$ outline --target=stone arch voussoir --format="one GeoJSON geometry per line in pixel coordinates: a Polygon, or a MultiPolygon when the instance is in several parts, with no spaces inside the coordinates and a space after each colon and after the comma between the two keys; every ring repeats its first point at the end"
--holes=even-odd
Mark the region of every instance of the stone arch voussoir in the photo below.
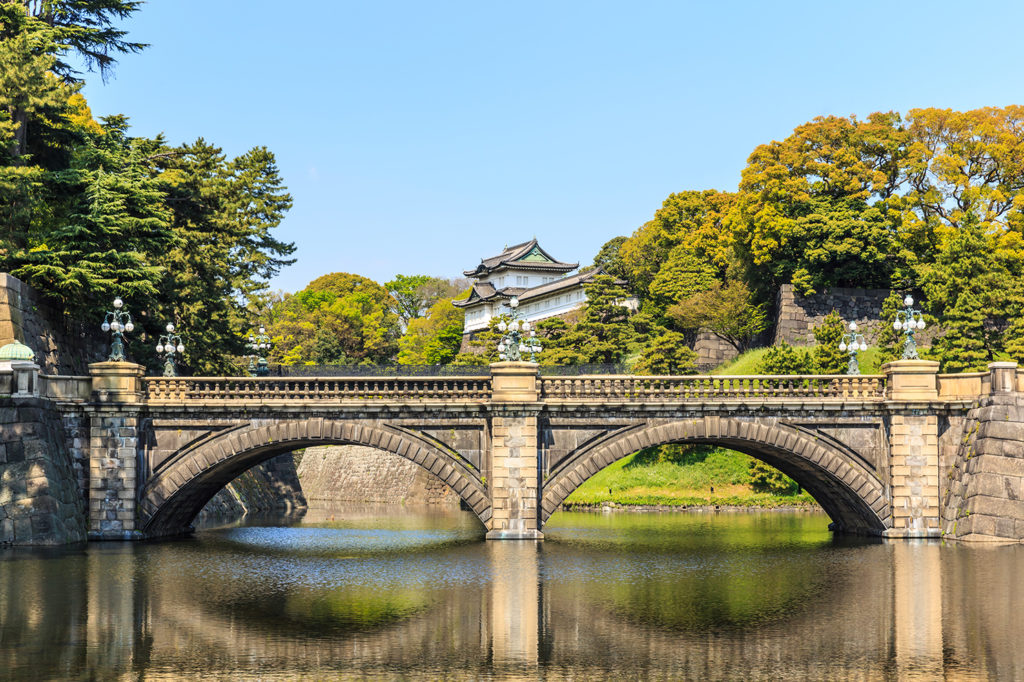
{"type": "Polygon", "coordinates": [[[183,533],[205,503],[227,483],[243,471],[278,454],[308,446],[338,444],[362,445],[384,450],[414,462],[451,487],[486,526],[491,516],[490,500],[478,473],[448,452],[425,440],[381,424],[313,418],[248,424],[181,453],[149,480],[141,491],[139,505],[139,526],[148,536],[155,537],[183,533]]]}
{"type": "Polygon", "coordinates": [[[669,443],[710,442],[733,448],[762,459],[784,471],[808,490],[831,517],[838,531],[879,534],[891,525],[891,511],[885,486],[874,473],[847,452],[776,420],[754,421],[713,416],[652,424],[633,428],[578,453],[551,475],[545,483],[541,501],[542,521],[546,521],[568,496],[586,480],[609,464],[640,449],[669,443]]]}

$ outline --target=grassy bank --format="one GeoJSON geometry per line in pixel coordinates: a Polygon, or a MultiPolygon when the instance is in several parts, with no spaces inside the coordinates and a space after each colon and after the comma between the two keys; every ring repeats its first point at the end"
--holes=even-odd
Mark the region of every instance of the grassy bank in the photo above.
{"type": "Polygon", "coordinates": [[[784,495],[754,491],[748,466],[752,458],[741,453],[715,448],[700,461],[685,464],[669,461],[649,462],[636,454],[630,455],[598,472],[567,498],[566,505],[600,505],[610,502],[620,505],[697,506],[710,505],[753,507],[809,506],[815,503],[806,492],[784,495]]]}
{"type": "MultiPolygon", "coordinates": [[[[758,375],[758,366],[764,356],[768,351],[770,347],[762,347],[749,350],[730,361],[722,364],[710,372],[714,375],[758,375]]],[[[881,374],[881,349],[876,347],[868,347],[867,351],[859,352],[859,366],[862,374],[881,374]]]]}

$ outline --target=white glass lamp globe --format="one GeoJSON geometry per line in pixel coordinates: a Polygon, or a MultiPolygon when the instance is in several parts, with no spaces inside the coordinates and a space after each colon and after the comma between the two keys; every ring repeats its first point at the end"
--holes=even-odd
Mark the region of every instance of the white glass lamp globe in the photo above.
{"type": "Polygon", "coordinates": [[[923,318],[922,318],[917,321],[917,328],[923,330],[926,326],[926,324],[923,318]]]}
{"type": "Polygon", "coordinates": [[[501,352],[505,350],[505,347],[503,343],[499,343],[497,347],[497,349],[500,353],[501,352]]]}
{"type": "Polygon", "coordinates": [[[184,350],[184,345],[182,344],[178,344],[178,347],[177,345],[176,350],[180,353],[182,353],[184,350]]]}
{"type": "Polygon", "coordinates": [[[904,301],[904,305],[908,307],[912,306],[914,302],[912,296],[908,294],[905,298],[904,301]]]}
{"type": "Polygon", "coordinates": [[[840,351],[846,351],[848,346],[847,345],[845,342],[841,342],[840,346],[839,347],[840,351]]]}
{"type": "Polygon", "coordinates": [[[113,302],[113,305],[115,309],[119,309],[123,306],[123,302],[121,298],[116,296],[113,302]]]}
{"type": "Polygon", "coordinates": [[[502,332],[506,331],[508,327],[506,323],[502,320],[497,326],[498,330],[502,332]]]}
{"type": "Polygon", "coordinates": [[[163,353],[164,349],[164,348],[162,344],[158,344],[156,347],[156,352],[159,353],[163,353]]]}
{"type": "Polygon", "coordinates": [[[500,354],[499,355],[499,359],[503,361],[506,360],[506,354],[502,353],[500,354]]]}
{"type": "Polygon", "coordinates": [[[526,321],[525,320],[522,324],[522,329],[525,331],[529,331],[531,327],[530,323],[526,321]]]}
{"type": "Polygon", "coordinates": [[[902,325],[900,321],[896,320],[893,324],[893,326],[894,330],[898,330],[902,329],[902,325]]]}
{"type": "Polygon", "coordinates": [[[166,331],[171,334],[174,330],[174,324],[169,322],[166,326],[166,331]]]}
{"type": "Polygon", "coordinates": [[[849,325],[849,328],[851,332],[855,332],[857,329],[857,325],[855,321],[851,321],[849,325]]]}
{"type": "Polygon", "coordinates": [[[110,331],[111,327],[111,326],[108,322],[104,321],[101,325],[101,331],[106,332],[110,331]]]}
{"type": "Polygon", "coordinates": [[[510,329],[513,331],[518,331],[520,326],[518,321],[513,321],[510,325],[510,329]]]}
{"type": "Polygon", "coordinates": [[[134,330],[134,326],[132,322],[128,322],[124,327],[126,332],[131,332],[134,330]]]}
{"type": "Polygon", "coordinates": [[[116,332],[120,331],[120,329],[121,325],[116,321],[114,321],[110,323],[110,329],[116,332]]]}
{"type": "Polygon", "coordinates": [[[862,342],[861,343],[858,350],[862,351],[866,351],[867,350],[867,346],[866,343],[862,342]]]}
{"type": "Polygon", "coordinates": [[[519,301],[517,297],[512,297],[509,302],[509,306],[514,309],[518,307],[519,303],[519,301]]]}
{"type": "Polygon", "coordinates": [[[524,353],[528,350],[525,344],[521,344],[520,343],[519,348],[520,353],[524,353]]]}

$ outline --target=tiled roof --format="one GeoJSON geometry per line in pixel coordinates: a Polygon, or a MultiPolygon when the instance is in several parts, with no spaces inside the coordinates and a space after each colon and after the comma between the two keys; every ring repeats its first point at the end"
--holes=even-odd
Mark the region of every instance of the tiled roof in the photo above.
{"type": "Polygon", "coordinates": [[[503,267],[514,267],[518,269],[524,269],[563,272],[568,272],[578,267],[578,263],[565,263],[557,261],[539,246],[536,239],[508,247],[501,253],[496,256],[484,259],[475,269],[464,271],[464,276],[483,276],[503,267]],[[527,261],[519,260],[529,255],[535,248],[547,261],[527,261]]]}
{"type": "MultiPolygon", "coordinates": [[[[491,300],[509,299],[515,296],[521,301],[528,301],[539,298],[584,284],[600,274],[605,274],[601,268],[596,268],[590,271],[543,284],[527,289],[519,287],[506,287],[497,291],[490,282],[474,284],[471,295],[465,300],[452,302],[456,307],[466,307],[491,300]]],[[[616,282],[621,285],[626,283],[623,281],[616,282]]]]}

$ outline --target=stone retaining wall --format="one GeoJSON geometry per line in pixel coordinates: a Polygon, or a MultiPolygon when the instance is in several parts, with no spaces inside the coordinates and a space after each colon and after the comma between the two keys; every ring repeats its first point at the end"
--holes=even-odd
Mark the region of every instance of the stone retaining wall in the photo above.
{"type": "Polygon", "coordinates": [[[17,340],[30,347],[36,354],[35,359],[43,374],[88,375],[88,363],[104,360],[107,350],[106,341],[99,329],[99,320],[93,325],[71,320],[67,315],[53,307],[35,290],[10,274],[0,272],[0,347],[17,340]]]}
{"type": "Polygon", "coordinates": [[[815,343],[813,331],[832,310],[836,310],[845,322],[856,321],[861,332],[869,345],[875,344],[880,327],[882,304],[889,294],[888,290],[872,289],[835,288],[809,296],[803,296],[796,293],[791,284],[783,284],[779,290],[776,303],[777,314],[773,346],[784,341],[792,345],[811,345],[815,343]]]}
{"type": "Polygon", "coordinates": [[[944,537],[963,540],[1024,541],[1024,428],[1024,395],[997,395],[986,399],[970,413],[965,421],[957,457],[940,482],[942,493],[942,520],[944,537]]]}
{"type": "Polygon", "coordinates": [[[420,466],[397,455],[364,446],[345,445],[307,448],[302,456],[297,471],[306,499],[310,501],[339,501],[437,506],[455,508],[459,506],[459,496],[447,486],[420,466]]]}
{"type": "Polygon", "coordinates": [[[252,468],[239,476],[215,495],[202,510],[196,520],[197,525],[205,522],[234,520],[248,514],[275,511],[289,511],[306,507],[306,500],[296,472],[296,466],[292,452],[276,457],[252,468]]]}
{"type": "Polygon", "coordinates": [[[0,398],[0,544],[37,545],[58,545],[85,541],[87,536],[85,501],[68,447],[60,413],[47,401],[35,398],[23,399],[0,398]]]}

